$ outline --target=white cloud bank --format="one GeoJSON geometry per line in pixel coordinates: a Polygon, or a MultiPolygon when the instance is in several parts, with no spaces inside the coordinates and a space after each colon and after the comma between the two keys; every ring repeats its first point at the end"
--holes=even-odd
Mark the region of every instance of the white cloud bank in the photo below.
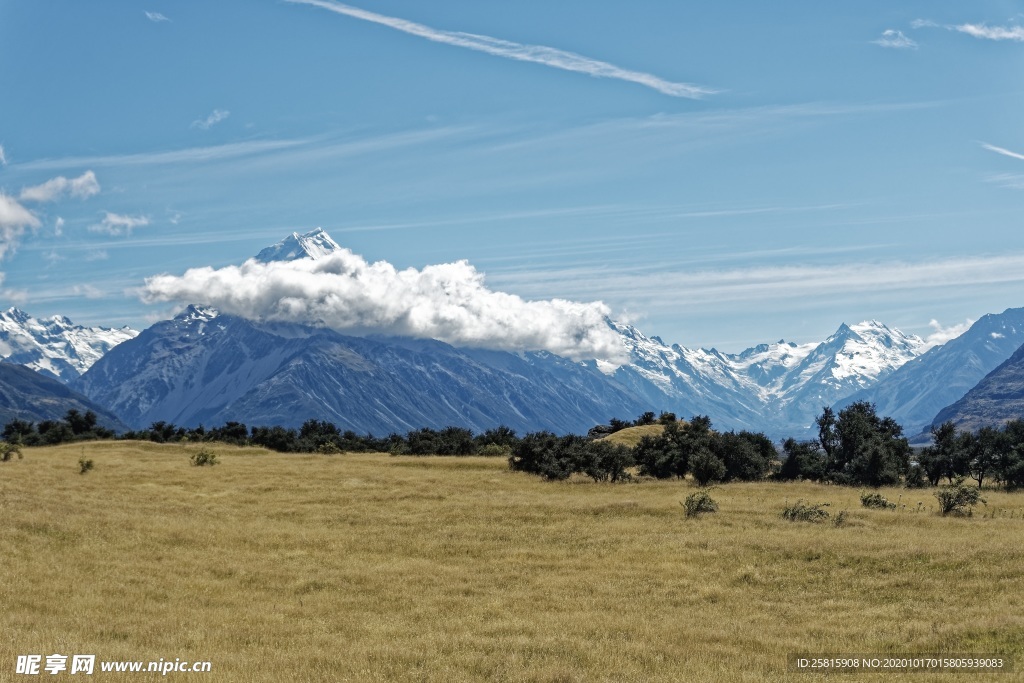
{"type": "Polygon", "coordinates": [[[696,99],[717,91],[690,84],[667,81],[651,74],[624,69],[614,65],[560,49],[537,45],[527,45],[483,35],[440,30],[399,18],[383,15],[329,0],[286,0],[292,3],[316,6],[336,13],[379,24],[432,41],[465,48],[519,61],[536,63],[559,69],[587,74],[594,77],[611,78],[640,84],[670,96],[692,98],[696,99]]]}
{"type": "Polygon", "coordinates": [[[94,172],[90,170],[76,178],[70,179],[63,176],[53,178],[39,185],[23,188],[19,196],[20,201],[43,202],[52,202],[69,195],[74,198],[85,199],[98,194],[101,189],[94,172]]]}
{"type": "Polygon", "coordinates": [[[349,334],[386,334],[436,339],[456,345],[512,351],[544,350],[576,360],[596,358],[618,363],[626,361],[626,352],[618,335],[604,322],[611,310],[601,302],[580,303],[561,299],[528,301],[519,296],[487,289],[483,275],[466,261],[401,270],[384,261],[370,263],[346,248],[321,258],[263,263],[251,259],[240,266],[192,268],[180,276],[165,274],[147,278],[141,296],[146,303],[168,302],[210,305],[222,312],[254,319],[320,324],[349,334]]]}

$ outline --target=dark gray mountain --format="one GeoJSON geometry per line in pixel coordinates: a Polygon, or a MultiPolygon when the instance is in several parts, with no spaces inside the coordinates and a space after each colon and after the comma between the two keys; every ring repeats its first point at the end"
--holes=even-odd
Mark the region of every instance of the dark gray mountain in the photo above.
{"type": "Polygon", "coordinates": [[[69,410],[74,409],[82,413],[89,411],[96,413],[99,425],[122,432],[127,428],[114,414],[74,391],[58,380],[48,377],[25,366],[8,363],[0,363],[0,426],[16,419],[34,422],[63,418],[69,410]]]}
{"type": "Polygon", "coordinates": [[[916,434],[928,428],[939,411],[960,399],[990,372],[1010,357],[1024,342],[1024,308],[1011,308],[1000,314],[989,314],[982,317],[964,334],[907,362],[887,377],[872,386],[852,394],[834,405],[839,409],[855,401],[864,400],[875,403],[879,414],[892,417],[904,427],[907,434],[916,434]]]}
{"type": "Polygon", "coordinates": [[[191,306],[175,319],[157,324],[107,353],[75,384],[88,396],[118,413],[132,428],[143,428],[158,420],[185,426],[216,425],[232,420],[252,425],[300,426],[307,419],[329,420],[343,429],[383,434],[425,427],[463,426],[479,431],[504,424],[521,432],[547,429],[557,432],[582,432],[614,416],[632,416],[651,408],[591,364],[575,363],[547,353],[512,354],[503,352],[457,349],[439,341],[349,337],[327,329],[294,324],[255,322],[191,306]]]}
{"type": "Polygon", "coordinates": [[[960,399],[942,410],[934,418],[931,424],[938,425],[952,420],[960,429],[974,431],[984,426],[1001,427],[1008,421],[1014,419],[1024,419],[1024,345],[1015,351],[1012,356],[987,375],[960,399]]]}

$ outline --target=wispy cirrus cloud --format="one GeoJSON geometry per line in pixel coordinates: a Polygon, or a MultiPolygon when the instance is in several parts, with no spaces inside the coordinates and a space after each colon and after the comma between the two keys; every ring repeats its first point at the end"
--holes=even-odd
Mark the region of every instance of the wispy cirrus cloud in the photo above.
{"type": "Polygon", "coordinates": [[[109,234],[113,236],[130,235],[135,228],[150,225],[150,219],[146,216],[142,215],[134,216],[119,214],[107,211],[100,223],[89,226],[89,231],[99,233],[109,234]]]}
{"type": "Polygon", "coordinates": [[[1019,190],[1024,190],[1024,174],[1007,174],[996,174],[988,176],[985,180],[1004,188],[1019,190]]]}
{"type": "Polygon", "coordinates": [[[744,267],[678,269],[674,264],[639,264],[621,267],[538,268],[491,275],[491,280],[501,287],[524,296],[553,295],[574,298],[582,294],[605,301],[614,308],[637,308],[653,313],[670,311],[675,315],[709,311],[738,314],[751,311],[787,311],[805,304],[812,305],[826,297],[836,305],[858,306],[867,296],[893,295],[897,292],[955,290],[962,292],[964,288],[1024,285],[1024,252],[915,261],[865,261],[821,265],[801,263],[744,267]],[[652,290],[685,293],[660,300],[650,298],[652,290]]]}
{"type": "Polygon", "coordinates": [[[206,118],[193,121],[190,125],[191,128],[196,128],[204,130],[208,130],[217,124],[227,119],[230,115],[230,111],[218,109],[214,109],[206,118]]]}
{"type": "Polygon", "coordinates": [[[58,176],[39,185],[23,188],[19,195],[20,201],[45,202],[55,201],[67,195],[81,199],[86,199],[99,193],[101,188],[94,172],[90,170],[76,178],[70,179],[63,176],[58,176]]]}
{"type": "Polygon", "coordinates": [[[999,41],[1009,40],[1019,42],[1024,42],[1024,26],[1013,24],[1006,26],[991,26],[985,23],[942,24],[928,19],[917,19],[911,22],[911,27],[915,29],[926,28],[940,28],[965,34],[980,39],[999,41]]]}
{"type": "Polygon", "coordinates": [[[970,35],[976,38],[997,41],[1012,40],[1010,41],[1024,42],[1024,26],[1017,25],[1005,26],[991,26],[984,24],[974,24],[967,23],[953,26],[953,30],[970,35]]]}
{"type": "Polygon", "coordinates": [[[0,145],[0,166],[7,166],[7,161],[3,145],[0,145]]]}
{"type": "Polygon", "coordinates": [[[316,6],[336,13],[375,23],[435,42],[456,46],[514,60],[541,64],[549,67],[586,74],[595,77],[616,79],[636,83],[670,96],[697,99],[718,91],[712,89],[687,83],[673,82],[647,73],[625,69],[612,64],[548,46],[523,44],[478,34],[441,30],[399,18],[379,14],[330,0],[286,0],[292,3],[316,6]]]}
{"type": "Polygon", "coordinates": [[[167,22],[171,21],[168,17],[158,12],[145,11],[144,13],[147,19],[154,23],[167,22]]]}
{"type": "Polygon", "coordinates": [[[983,148],[1001,155],[1020,160],[1024,160],[1024,154],[1019,153],[987,143],[980,143],[983,148]]]}
{"type": "Polygon", "coordinates": [[[901,49],[917,49],[918,45],[915,41],[908,37],[901,31],[891,29],[884,31],[881,37],[871,42],[877,45],[888,48],[901,49]]]}

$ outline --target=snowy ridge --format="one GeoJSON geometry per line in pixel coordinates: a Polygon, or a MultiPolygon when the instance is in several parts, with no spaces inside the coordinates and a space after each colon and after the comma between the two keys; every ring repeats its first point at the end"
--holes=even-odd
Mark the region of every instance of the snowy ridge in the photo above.
{"type": "Polygon", "coordinates": [[[56,316],[46,319],[37,319],[14,307],[0,313],[0,357],[5,362],[25,365],[37,371],[66,383],[80,376],[113,347],[138,335],[138,331],[127,327],[117,329],[76,326],[65,316],[56,316]]]}
{"type": "Polygon", "coordinates": [[[602,371],[615,377],[652,401],[658,399],[680,415],[707,414],[722,428],[766,430],[775,433],[797,433],[809,429],[823,405],[829,405],[858,390],[872,385],[923,352],[925,343],[921,338],[891,329],[878,321],[867,321],[851,326],[844,324],[822,343],[796,344],[782,340],[749,348],[738,354],[725,354],[713,349],[689,349],[676,345],[669,346],[656,337],[648,337],[634,327],[609,321],[609,325],[619,333],[630,354],[630,363],[615,369],[602,365],[602,371]]]}

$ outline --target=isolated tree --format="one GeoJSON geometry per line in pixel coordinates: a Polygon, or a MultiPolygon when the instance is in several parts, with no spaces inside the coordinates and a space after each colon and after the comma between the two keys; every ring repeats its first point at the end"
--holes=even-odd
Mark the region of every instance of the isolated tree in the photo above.
{"type": "Polygon", "coordinates": [[[990,426],[980,428],[976,435],[965,431],[962,441],[962,446],[966,454],[968,462],[967,468],[970,475],[978,484],[978,488],[981,488],[986,477],[997,469],[999,462],[999,451],[1005,439],[1000,431],[990,426]]]}

